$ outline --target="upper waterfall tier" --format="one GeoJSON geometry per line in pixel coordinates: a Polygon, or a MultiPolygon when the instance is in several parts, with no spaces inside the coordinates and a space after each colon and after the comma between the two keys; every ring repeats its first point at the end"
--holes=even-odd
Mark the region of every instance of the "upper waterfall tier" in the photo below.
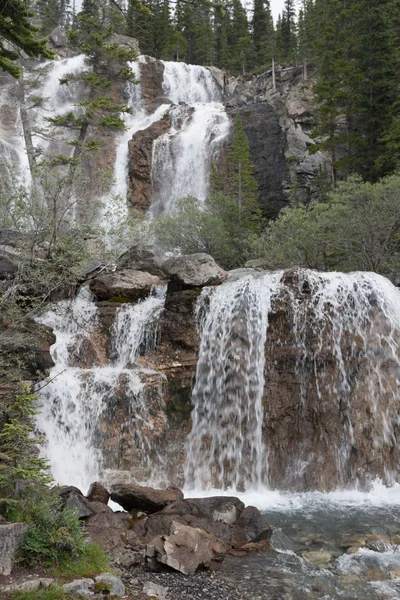
{"type": "Polygon", "coordinates": [[[182,102],[188,104],[214,102],[221,102],[221,92],[212,74],[209,69],[196,65],[190,65],[181,62],[161,61],[164,66],[163,83],[163,89],[166,96],[175,104],[182,102]]]}
{"type": "Polygon", "coordinates": [[[370,476],[378,476],[388,483],[395,481],[400,466],[398,420],[400,405],[400,291],[383,277],[370,273],[322,273],[301,270],[276,274],[249,274],[202,293],[198,305],[201,340],[193,399],[193,426],[188,442],[186,481],[189,487],[200,488],[209,487],[246,489],[262,485],[283,489],[332,489],[366,482],[370,476]]]}

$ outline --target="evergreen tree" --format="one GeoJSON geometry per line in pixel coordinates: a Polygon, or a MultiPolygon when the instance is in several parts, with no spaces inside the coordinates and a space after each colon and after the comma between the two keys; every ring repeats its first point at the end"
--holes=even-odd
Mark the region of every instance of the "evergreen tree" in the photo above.
{"type": "Polygon", "coordinates": [[[226,188],[224,189],[225,193],[235,200],[236,204],[239,208],[240,217],[243,224],[250,228],[254,225],[254,233],[260,232],[260,222],[261,211],[257,203],[257,193],[258,187],[254,175],[254,164],[251,162],[249,141],[243,127],[241,116],[239,112],[234,120],[231,148],[228,158],[228,175],[226,188]]]}
{"type": "Polygon", "coordinates": [[[98,0],[83,0],[82,5],[81,13],[80,14],[88,18],[99,19],[99,4],[98,0]]]}
{"type": "Polygon", "coordinates": [[[255,65],[265,65],[270,64],[274,50],[274,39],[275,33],[269,0],[254,0],[253,8],[252,27],[252,40],[255,52],[255,65]]]}
{"type": "Polygon", "coordinates": [[[214,16],[215,38],[216,65],[224,70],[228,68],[230,61],[230,51],[228,42],[229,30],[231,26],[229,9],[226,3],[214,4],[214,16]]]}
{"type": "Polygon", "coordinates": [[[62,7],[58,0],[38,0],[37,5],[38,15],[40,18],[41,28],[41,32],[45,35],[47,35],[53,31],[62,21],[62,7]]]}
{"type": "Polygon", "coordinates": [[[278,59],[284,64],[295,64],[297,39],[296,32],[296,23],[295,16],[296,18],[295,1],[293,0],[285,0],[285,7],[280,20],[277,25],[277,45],[279,49],[279,54],[278,59]]]}
{"type": "Polygon", "coordinates": [[[14,63],[19,59],[18,49],[31,57],[40,57],[53,58],[54,54],[46,47],[47,40],[38,40],[36,36],[38,29],[31,24],[30,19],[33,15],[27,8],[26,4],[21,0],[8,0],[2,3],[0,14],[0,69],[9,73],[18,79],[21,75],[21,68],[14,63]],[[9,45],[15,49],[10,51],[9,45]]]}
{"type": "Polygon", "coordinates": [[[15,398],[7,408],[4,421],[0,429],[0,507],[3,513],[15,504],[20,493],[24,486],[31,485],[44,486],[52,480],[48,473],[49,466],[47,460],[38,456],[37,445],[44,441],[32,435],[35,427],[34,418],[37,413],[38,399],[35,394],[30,393],[29,389],[24,388],[15,398]]]}
{"type": "Polygon", "coordinates": [[[228,41],[231,57],[230,66],[233,72],[238,73],[245,72],[249,63],[251,54],[251,41],[247,16],[247,13],[240,0],[231,0],[230,6],[231,14],[231,26],[229,32],[228,41]]]}

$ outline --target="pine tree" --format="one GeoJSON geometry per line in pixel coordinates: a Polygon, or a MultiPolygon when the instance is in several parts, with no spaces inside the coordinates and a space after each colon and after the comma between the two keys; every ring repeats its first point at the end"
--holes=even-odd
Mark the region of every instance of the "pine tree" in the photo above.
{"type": "Polygon", "coordinates": [[[83,15],[88,18],[99,19],[99,4],[97,0],[83,0],[82,5],[81,13],[79,14],[83,15]]]}
{"type": "Polygon", "coordinates": [[[270,64],[274,51],[274,41],[275,33],[269,0],[254,0],[253,8],[252,27],[252,40],[255,52],[255,65],[266,65],[270,64]]]}
{"type": "Polygon", "coordinates": [[[34,418],[38,411],[38,400],[37,395],[32,393],[25,386],[10,404],[7,409],[0,431],[0,507],[3,512],[14,505],[21,490],[28,485],[44,486],[50,482],[51,478],[48,473],[49,467],[47,460],[38,456],[37,445],[43,443],[42,439],[33,435],[35,425],[34,418]]]}
{"type": "Polygon", "coordinates": [[[245,72],[249,63],[251,54],[251,41],[247,16],[247,13],[240,0],[231,0],[230,4],[231,16],[231,25],[228,38],[228,42],[231,58],[230,63],[230,67],[234,73],[245,72]]]}
{"type": "Polygon", "coordinates": [[[228,175],[226,189],[224,190],[229,196],[235,200],[236,204],[239,208],[240,218],[243,224],[247,227],[254,227],[254,232],[259,232],[261,224],[261,211],[257,203],[257,194],[258,186],[254,176],[254,167],[250,157],[250,148],[249,141],[243,127],[241,115],[238,113],[234,121],[231,146],[228,158],[228,175]]]}
{"type": "Polygon", "coordinates": [[[41,27],[41,31],[44,35],[48,35],[50,33],[61,23],[62,19],[62,8],[58,0],[39,0],[36,5],[40,19],[41,27]]]}
{"type": "Polygon", "coordinates": [[[47,48],[47,40],[38,40],[36,36],[38,29],[31,24],[30,19],[33,15],[27,8],[26,4],[21,0],[7,0],[7,2],[3,2],[0,13],[0,69],[9,73],[18,79],[21,75],[21,68],[14,63],[19,59],[19,53],[14,49],[18,49],[31,57],[40,57],[53,58],[54,54],[47,48]],[[10,44],[13,50],[8,49],[10,44]]]}

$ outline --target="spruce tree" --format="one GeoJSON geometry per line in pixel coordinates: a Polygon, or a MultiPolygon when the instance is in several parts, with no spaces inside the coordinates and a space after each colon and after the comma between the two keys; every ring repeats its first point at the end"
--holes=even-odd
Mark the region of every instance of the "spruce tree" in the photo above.
{"type": "Polygon", "coordinates": [[[41,40],[37,39],[38,28],[34,27],[31,23],[30,19],[34,14],[28,10],[26,4],[21,0],[8,0],[2,3],[0,14],[0,69],[9,73],[18,79],[21,75],[21,68],[14,63],[19,59],[18,49],[30,57],[38,57],[53,58],[54,54],[47,48],[47,40],[41,40]],[[10,45],[14,49],[10,51],[10,45]]]}
{"type": "Polygon", "coordinates": [[[252,27],[252,38],[255,54],[255,65],[267,65],[271,63],[274,50],[274,35],[275,33],[269,0],[254,0],[253,8],[252,27]]]}

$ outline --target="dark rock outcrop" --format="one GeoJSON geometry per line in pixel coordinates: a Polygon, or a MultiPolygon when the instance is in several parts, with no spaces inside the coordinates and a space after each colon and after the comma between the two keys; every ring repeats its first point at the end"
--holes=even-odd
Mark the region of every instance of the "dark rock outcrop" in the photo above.
{"type": "Polygon", "coordinates": [[[125,510],[130,511],[134,509],[149,513],[157,512],[169,504],[183,498],[183,494],[178,488],[172,487],[165,490],[159,490],[148,487],[144,487],[134,484],[116,484],[111,487],[111,500],[121,505],[125,510]]]}
{"type": "Polygon", "coordinates": [[[124,269],[114,273],[110,273],[98,276],[90,281],[90,288],[92,292],[98,300],[109,300],[113,298],[122,298],[134,301],[147,296],[150,292],[153,286],[161,285],[164,283],[160,278],[145,272],[132,269],[124,269]]]}
{"type": "Polygon", "coordinates": [[[266,218],[274,218],[282,208],[288,205],[289,200],[285,189],[289,174],[285,158],[286,137],[280,125],[278,117],[273,107],[265,103],[249,103],[239,108],[239,112],[242,117],[243,128],[249,140],[251,159],[255,166],[254,174],[258,185],[259,202],[266,218]]]}

